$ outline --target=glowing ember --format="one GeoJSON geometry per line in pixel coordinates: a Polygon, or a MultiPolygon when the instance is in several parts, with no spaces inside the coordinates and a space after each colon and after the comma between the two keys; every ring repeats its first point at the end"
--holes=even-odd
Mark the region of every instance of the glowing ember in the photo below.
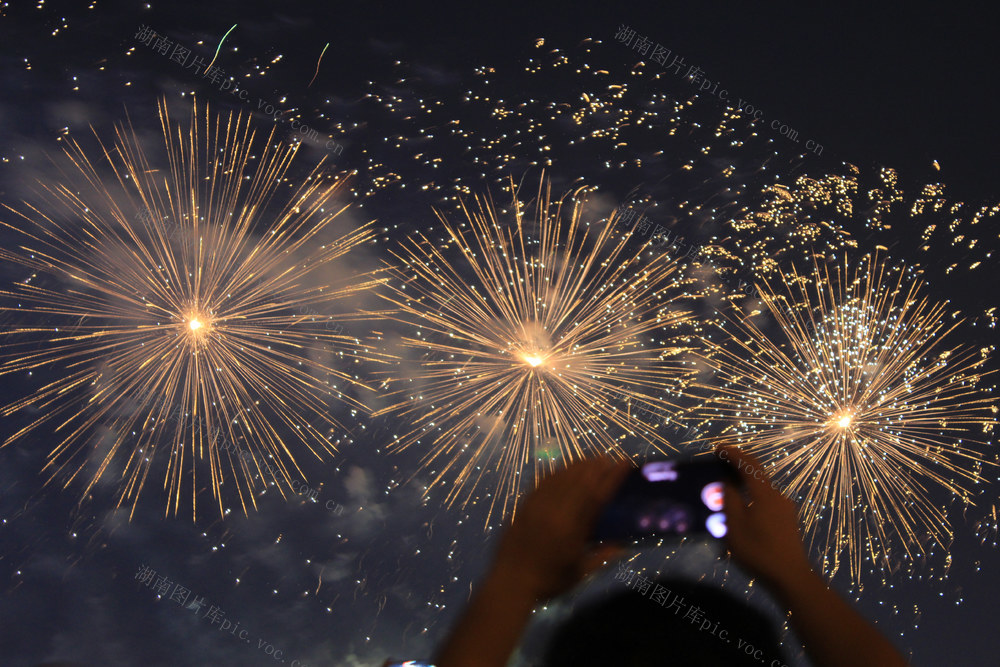
{"type": "Polygon", "coordinates": [[[535,355],[524,355],[524,361],[533,367],[537,367],[541,365],[544,361],[541,356],[535,355]]]}

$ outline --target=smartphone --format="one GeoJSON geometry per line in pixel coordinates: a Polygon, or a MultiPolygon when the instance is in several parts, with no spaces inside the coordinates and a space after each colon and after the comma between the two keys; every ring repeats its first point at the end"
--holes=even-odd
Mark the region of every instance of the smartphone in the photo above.
{"type": "Polygon", "coordinates": [[[638,469],[629,472],[615,496],[604,508],[595,527],[593,540],[630,541],[660,539],[665,537],[708,534],[721,539],[726,533],[726,523],[723,509],[724,483],[728,481],[738,486],[741,482],[738,472],[731,466],[718,460],[702,461],[684,461],[660,460],[646,462],[638,469]]]}

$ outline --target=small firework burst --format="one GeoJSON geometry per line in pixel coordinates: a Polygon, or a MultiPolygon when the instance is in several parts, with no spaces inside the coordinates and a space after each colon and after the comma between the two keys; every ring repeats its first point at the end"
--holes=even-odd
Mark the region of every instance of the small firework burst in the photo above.
{"type": "Polygon", "coordinates": [[[994,501],[987,509],[984,516],[975,523],[974,528],[975,532],[982,544],[989,543],[996,548],[998,536],[1000,536],[1000,504],[994,501]]]}
{"type": "Polygon", "coordinates": [[[376,285],[380,279],[373,274],[347,274],[337,260],[373,236],[368,227],[337,233],[332,224],[344,208],[335,202],[343,180],[327,176],[318,165],[300,186],[282,194],[297,146],[279,146],[271,136],[257,142],[248,117],[233,114],[214,116],[194,104],[188,129],[172,125],[165,103],[159,108],[166,158],[145,152],[132,127],[119,126],[115,146],[102,146],[96,162],[73,140],[65,151],[72,166],[64,183],[43,186],[44,204],[9,210],[2,225],[20,236],[18,248],[0,250],[0,257],[33,273],[3,293],[2,311],[22,322],[7,330],[0,375],[38,373],[55,376],[36,390],[4,407],[2,415],[31,410],[37,416],[3,443],[46,437],[44,427],[53,426],[56,438],[46,468],[68,482],[78,475],[87,476],[85,495],[100,481],[120,482],[118,504],[131,500],[133,511],[149,474],[160,470],[170,512],[177,513],[182,496],[190,496],[193,515],[200,488],[210,485],[219,511],[223,512],[223,484],[234,486],[244,511],[266,479],[260,468],[264,458],[276,464],[279,489],[301,471],[292,452],[296,443],[318,457],[333,450],[329,429],[343,428],[330,416],[329,398],[362,408],[346,391],[358,383],[351,365],[368,356],[339,323],[353,318],[334,305],[376,285]],[[196,478],[207,472],[208,485],[196,478]]]}
{"type": "Polygon", "coordinates": [[[415,370],[384,411],[412,420],[413,428],[397,436],[397,447],[421,445],[423,467],[432,471],[434,485],[453,477],[447,501],[470,500],[481,482],[491,486],[490,512],[513,513],[518,492],[542,470],[595,452],[624,456],[623,441],[628,435],[644,439],[663,452],[673,447],[657,430],[658,414],[671,409],[671,399],[689,378],[682,357],[685,348],[669,339],[666,331],[691,319],[683,306],[683,280],[674,258],[650,252],[651,243],[639,244],[612,218],[593,225],[585,223],[583,189],[553,202],[544,176],[530,216],[511,182],[512,219],[505,225],[491,199],[477,198],[475,208],[462,207],[462,221],[455,225],[439,214],[447,237],[442,245],[418,232],[395,254],[401,262],[389,298],[400,311],[394,317],[415,330],[401,342],[418,356],[415,370]]]}
{"type": "Polygon", "coordinates": [[[947,315],[945,305],[930,300],[912,271],[893,269],[877,254],[867,256],[851,271],[846,262],[832,272],[817,263],[811,273],[801,275],[794,269],[783,277],[783,289],[765,280],[759,286],[762,307],[771,318],[759,318],[737,309],[724,325],[728,336],[720,341],[706,341],[717,378],[701,414],[723,426],[721,434],[709,438],[713,443],[736,445],[761,458],[791,495],[799,499],[810,544],[820,544],[826,568],[835,573],[846,559],[851,577],[858,578],[863,557],[890,566],[891,552],[911,558],[936,544],[947,551],[952,536],[937,490],[968,502],[971,484],[980,484],[990,436],[996,424],[995,403],[981,385],[989,352],[953,344],[953,331],[961,322],[947,315]]]}

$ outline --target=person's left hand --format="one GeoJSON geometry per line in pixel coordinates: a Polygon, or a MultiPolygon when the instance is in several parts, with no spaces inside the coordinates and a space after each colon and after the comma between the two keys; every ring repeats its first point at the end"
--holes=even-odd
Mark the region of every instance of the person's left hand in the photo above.
{"type": "Polygon", "coordinates": [[[624,550],[619,546],[606,544],[595,547],[589,541],[600,512],[621,484],[632,464],[605,458],[597,458],[575,462],[543,479],[534,492],[528,496],[501,540],[494,565],[496,571],[525,586],[536,601],[544,601],[563,593],[606,562],[622,554],[624,550]]]}

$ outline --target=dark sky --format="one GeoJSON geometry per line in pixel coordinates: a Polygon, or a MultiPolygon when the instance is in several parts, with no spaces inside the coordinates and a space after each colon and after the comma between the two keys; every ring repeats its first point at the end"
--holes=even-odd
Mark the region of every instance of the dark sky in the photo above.
{"type": "Polygon", "coordinates": [[[700,66],[708,75],[766,111],[767,117],[785,120],[841,158],[861,165],[888,164],[901,168],[930,170],[937,159],[946,173],[961,176],[948,182],[964,196],[988,198],[998,175],[990,147],[996,144],[996,97],[990,93],[990,67],[996,55],[990,45],[989,26],[975,10],[958,9],[937,13],[870,6],[862,10],[848,6],[815,7],[792,3],[769,3],[748,8],[719,3],[674,3],[653,8],[646,3],[534,6],[529,10],[516,3],[499,3],[486,11],[473,4],[440,12],[417,6],[386,9],[374,24],[367,18],[337,20],[339,26],[370,25],[373,34],[391,35],[432,58],[446,59],[475,54],[495,63],[523,52],[517,36],[527,33],[540,35],[603,34],[625,23],[686,57],[686,63],[700,66]]]}
{"type": "MultiPolygon", "coordinates": [[[[361,171],[360,191],[389,171],[411,186],[381,189],[358,219],[379,218],[382,244],[435,221],[429,207],[450,193],[440,183],[463,182],[475,188],[480,168],[450,144],[442,125],[431,122],[433,140],[386,110],[386,99],[405,109],[438,95],[447,110],[483,137],[502,126],[462,101],[465,91],[486,89],[473,68],[496,67],[494,86],[512,97],[549,94],[559,101],[580,96],[565,83],[547,90],[521,73],[528,58],[539,58],[535,38],[574,54],[586,37],[604,41],[598,63],[620,77],[640,58],[613,38],[623,23],[682,56],[739,98],[824,147],[818,157],[765,129],[733,158],[748,179],[762,179],[761,160],[773,148],[781,174],[843,172],[848,162],[870,177],[886,166],[897,169],[912,192],[920,183],[945,182],[949,196],[976,206],[997,201],[995,43],[987,17],[973,10],[905,10],[703,3],[477,4],[352,3],[345,7],[296,2],[106,3],[97,0],[68,9],[34,1],[0,7],[0,200],[11,205],[31,196],[31,181],[56,177],[46,155],[56,155],[63,128],[84,138],[90,126],[105,137],[126,108],[141,131],[156,134],[155,105],[159,95],[176,102],[193,89],[224,109],[240,106],[133,39],[143,24],[211,56],[223,32],[238,24],[219,56],[228,73],[254,75],[245,85],[253,96],[290,110],[346,147],[335,166],[361,171]],[[413,153],[444,155],[440,171],[412,158],[413,153]],[[309,86],[320,50],[330,42],[314,84],[309,86]],[[404,149],[394,152],[385,146],[395,136],[406,136],[404,149]],[[427,195],[418,186],[434,181],[427,195]]],[[[0,450],[0,653],[3,664],[30,665],[44,660],[77,659],[89,664],[276,664],[255,645],[260,638],[308,664],[374,665],[382,657],[426,657],[445,632],[483,568],[498,531],[482,532],[481,508],[443,509],[440,494],[420,500],[422,478],[402,484],[414,456],[387,457],[384,446],[393,426],[375,422],[354,430],[352,442],[334,462],[308,470],[321,490],[318,503],[267,496],[258,515],[212,520],[164,519],[161,507],[149,502],[129,524],[104,488],[77,509],[78,487],[42,486],[46,434],[0,450]],[[255,642],[247,646],[134,581],[142,564],[170,577],[249,627],[255,642]],[[323,508],[327,500],[348,507],[342,516],[323,508]]],[[[912,576],[898,575],[885,587],[873,576],[859,593],[861,609],[912,655],[913,665],[996,664],[1000,637],[990,629],[998,595],[996,548],[973,535],[974,510],[966,521],[953,509],[956,538],[949,562],[938,552],[912,576]]],[[[998,239],[995,219],[980,227],[981,243],[967,256],[985,260],[972,290],[967,273],[932,273],[962,254],[937,245],[930,256],[916,254],[919,228],[898,224],[887,234],[855,231],[867,243],[895,244],[904,261],[925,261],[945,297],[982,325],[984,311],[996,304],[991,256],[998,239]]],[[[601,144],[584,149],[555,145],[565,183],[577,174],[609,187],[612,202],[669,171],[653,151],[683,145],[631,137],[628,150],[643,154],[646,167],[602,171],[604,161],[620,159],[601,144]]],[[[673,556],[687,573],[704,566],[719,574],[711,553],[693,549],[673,556]]],[[[40,380],[11,374],[0,395],[7,404],[40,380]]],[[[675,80],[663,82],[662,94],[683,97],[691,90],[675,80]]],[[[720,189],[717,181],[691,179],[700,196],[720,189]]],[[[5,282],[21,279],[24,271],[5,262],[0,275],[5,282]]],[[[978,345],[993,344],[992,329],[970,335],[978,345]]],[[[712,100],[699,103],[706,119],[722,107],[712,100]]],[[[4,438],[27,417],[4,418],[4,438]]],[[[638,563],[655,569],[663,554],[650,554],[638,563]]]]}

